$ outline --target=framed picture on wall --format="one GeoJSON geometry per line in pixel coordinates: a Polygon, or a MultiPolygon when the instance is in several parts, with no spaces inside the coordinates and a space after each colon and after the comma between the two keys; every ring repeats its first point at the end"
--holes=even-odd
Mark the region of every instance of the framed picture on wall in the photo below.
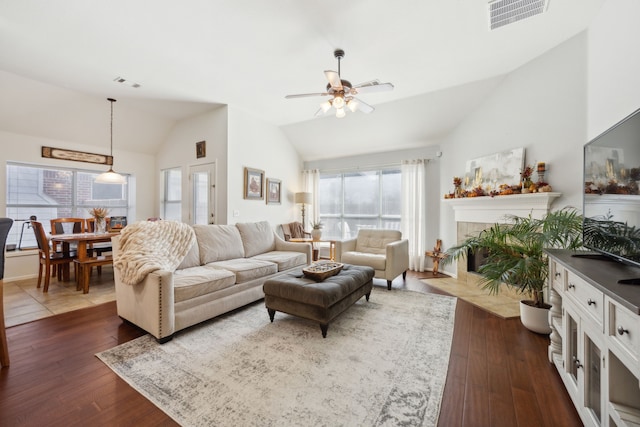
{"type": "Polygon", "coordinates": [[[266,203],[268,204],[281,204],[281,180],[270,178],[266,178],[266,185],[267,192],[266,203]]]}
{"type": "Polygon", "coordinates": [[[259,200],[263,200],[264,196],[264,171],[256,169],[245,167],[244,170],[244,198],[247,199],[259,200]]]}
{"type": "Polygon", "coordinates": [[[201,142],[196,142],[196,157],[198,158],[202,158],[206,157],[206,141],[199,141],[201,142]]]}

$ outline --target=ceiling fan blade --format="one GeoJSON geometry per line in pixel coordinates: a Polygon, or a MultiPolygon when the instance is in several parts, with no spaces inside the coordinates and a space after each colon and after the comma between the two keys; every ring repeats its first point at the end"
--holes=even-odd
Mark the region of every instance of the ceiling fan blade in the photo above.
{"type": "Polygon", "coordinates": [[[286,95],[285,97],[286,99],[299,98],[305,97],[320,96],[326,96],[330,94],[328,93],[324,92],[326,93],[312,93],[300,94],[286,95]]]}
{"type": "Polygon", "coordinates": [[[370,93],[387,91],[395,89],[392,83],[380,83],[377,79],[372,81],[368,82],[357,85],[352,88],[350,92],[352,95],[364,93],[370,93]]]}
{"type": "Polygon", "coordinates": [[[337,91],[342,91],[343,89],[342,83],[339,75],[337,72],[330,70],[325,70],[324,73],[332,88],[337,91]]]}
{"type": "Polygon", "coordinates": [[[364,113],[368,114],[374,111],[375,109],[374,107],[366,103],[359,99],[355,97],[351,100],[356,102],[356,110],[358,110],[364,113]]]}
{"type": "Polygon", "coordinates": [[[327,113],[323,108],[319,108],[314,115],[316,117],[318,117],[326,115],[327,113]]]}

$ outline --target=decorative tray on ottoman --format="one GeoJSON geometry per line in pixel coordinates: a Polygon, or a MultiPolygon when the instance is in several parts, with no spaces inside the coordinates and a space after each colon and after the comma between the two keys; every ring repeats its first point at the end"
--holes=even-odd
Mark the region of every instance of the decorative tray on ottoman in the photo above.
{"type": "Polygon", "coordinates": [[[312,279],[317,281],[321,281],[331,276],[338,274],[343,268],[343,264],[341,263],[330,261],[320,261],[302,269],[305,276],[312,279]]]}

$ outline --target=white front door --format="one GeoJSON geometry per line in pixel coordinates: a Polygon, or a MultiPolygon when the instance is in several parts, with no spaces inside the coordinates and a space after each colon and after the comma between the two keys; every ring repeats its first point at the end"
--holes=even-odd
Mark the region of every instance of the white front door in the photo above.
{"type": "Polygon", "coordinates": [[[215,163],[191,166],[189,167],[189,179],[191,190],[190,192],[191,196],[189,216],[192,224],[215,224],[215,163]]]}

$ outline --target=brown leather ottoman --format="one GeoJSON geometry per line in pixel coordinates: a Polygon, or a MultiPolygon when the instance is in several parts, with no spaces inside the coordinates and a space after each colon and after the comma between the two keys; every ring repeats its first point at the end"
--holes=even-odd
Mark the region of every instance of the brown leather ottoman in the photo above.
{"type": "Polygon", "coordinates": [[[304,276],[301,268],[266,281],[263,286],[265,297],[265,305],[268,311],[271,322],[273,322],[276,311],[287,313],[292,315],[319,322],[323,337],[326,337],[329,322],[348,308],[364,295],[368,302],[372,287],[372,282],[375,272],[372,267],[345,264],[338,274],[317,282],[304,276]]]}

